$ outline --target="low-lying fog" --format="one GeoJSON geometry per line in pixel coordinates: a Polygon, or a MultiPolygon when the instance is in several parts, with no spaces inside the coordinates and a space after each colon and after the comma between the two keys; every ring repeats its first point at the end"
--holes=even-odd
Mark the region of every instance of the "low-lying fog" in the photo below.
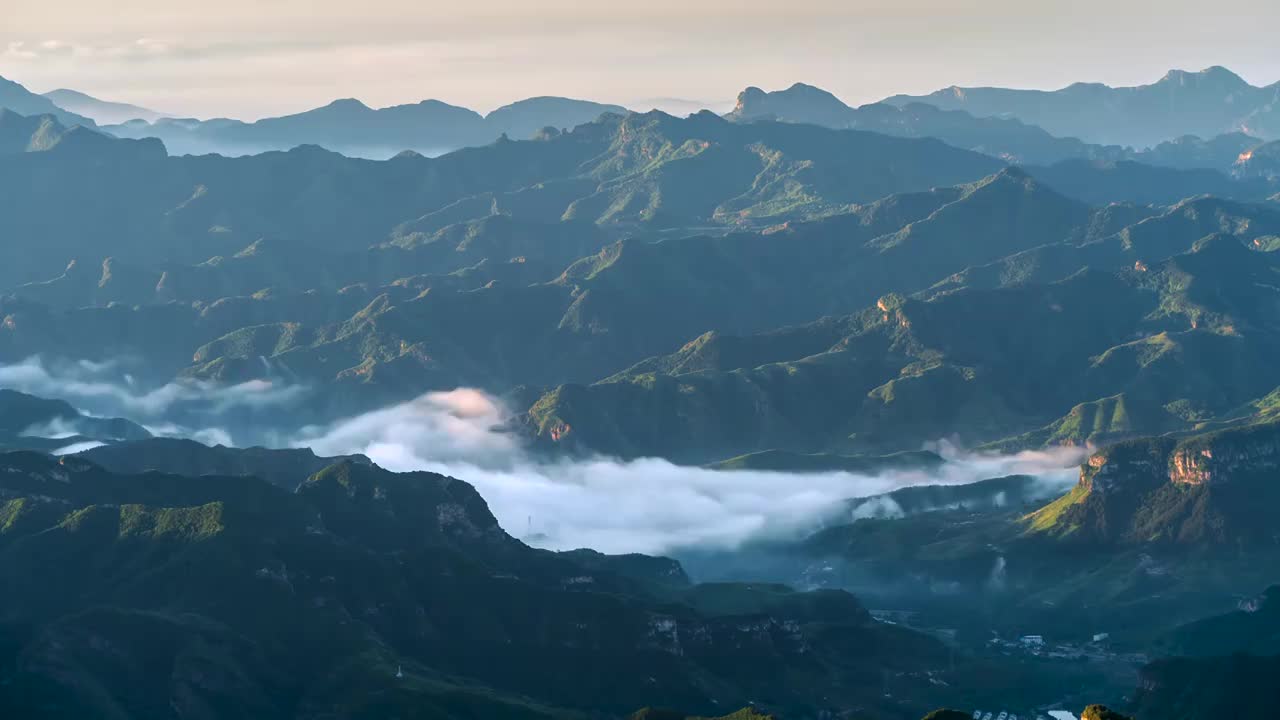
{"type": "Polygon", "coordinates": [[[0,368],[0,386],[68,402],[89,415],[131,418],[158,435],[188,437],[209,444],[259,444],[276,447],[311,447],[320,455],[362,453],[390,471],[433,471],[466,480],[479,490],[504,528],[534,544],[554,550],[588,547],[607,553],[665,553],[685,548],[730,549],[748,540],[801,534],[849,512],[846,500],[924,484],[961,484],[1013,474],[1035,475],[1045,483],[1047,495],[1071,486],[1084,451],[1025,452],[1010,456],[967,453],[943,444],[937,449],[947,461],[936,469],[892,471],[869,475],[844,472],[798,473],[763,471],[722,471],[679,465],[657,458],[626,460],[604,457],[550,459],[529,453],[517,436],[501,429],[512,413],[488,393],[468,388],[429,393],[404,403],[319,426],[276,422],[270,427],[241,422],[244,416],[270,407],[279,418],[308,391],[300,386],[265,380],[227,386],[181,381],[143,390],[116,366],[88,363],[47,364],[34,359],[0,368]]]}

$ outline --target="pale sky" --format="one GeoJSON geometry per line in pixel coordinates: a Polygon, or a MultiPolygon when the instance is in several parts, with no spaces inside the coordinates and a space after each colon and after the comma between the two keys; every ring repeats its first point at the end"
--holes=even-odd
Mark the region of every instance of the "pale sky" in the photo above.
{"type": "Polygon", "coordinates": [[[657,0],[584,2],[567,0],[204,0],[0,0],[0,74],[41,93],[62,86],[167,112],[202,117],[221,115],[250,119],[307,109],[340,97],[356,97],[375,107],[434,98],[484,111],[522,97],[555,94],[637,106],[645,98],[682,98],[725,104],[748,84],[774,90],[799,81],[824,87],[854,105],[900,92],[923,93],[953,84],[1056,88],[1078,80],[1124,85],[1152,82],[1174,67],[1191,70],[1223,64],[1258,86],[1280,81],[1280,0],[986,0],[657,0]]]}

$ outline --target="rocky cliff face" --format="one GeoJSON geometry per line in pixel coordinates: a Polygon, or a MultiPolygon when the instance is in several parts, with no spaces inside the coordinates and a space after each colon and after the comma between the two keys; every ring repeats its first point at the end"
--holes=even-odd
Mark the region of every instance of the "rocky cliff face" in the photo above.
{"type": "Polygon", "coordinates": [[[1280,485],[1274,477],[1280,468],[1280,423],[1240,427],[1178,440],[1170,438],[1150,438],[1119,443],[1092,455],[1081,468],[1079,483],[1074,491],[1027,517],[1032,529],[1065,538],[1094,542],[1118,542],[1135,544],[1223,544],[1273,542],[1277,539],[1273,518],[1274,508],[1280,501],[1280,485]]]}
{"type": "Polygon", "coordinates": [[[1225,483],[1242,474],[1250,475],[1277,470],[1280,465],[1280,426],[1263,425],[1243,430],[1227,431],[1196,437],[1182,443],[1171,453],[1168,465],[1168,477],[1171,482],[1192,485],[1225,483]]]}
{"type": "Polygon", "coordinates": [[[1161,482],[1167,456],[1173,446],[1173,442],[1156,439],[1143,439],[1115,444],[1092,455],[1080,469],[1080,486],[1086,491],[1104,494],[1140,489],[1150,489],[1152,485],[1161,482]]]}
{"type": "Polygon", "coordinates": [[[1106,493],[1121,489],[1134,489],[1139,479],[1145,480],[1144,486],[1157,479],[1180,485],[1226,484],[1235,478],[1269,472],[1280,468],[1280,425],[1266,424],[1216,432],[1192,437],[1177,442],[1167,439],[1144,439],[1116,444],[1092,455],[1081,468],[1080,483],[1088,490],[1106,493]]]}

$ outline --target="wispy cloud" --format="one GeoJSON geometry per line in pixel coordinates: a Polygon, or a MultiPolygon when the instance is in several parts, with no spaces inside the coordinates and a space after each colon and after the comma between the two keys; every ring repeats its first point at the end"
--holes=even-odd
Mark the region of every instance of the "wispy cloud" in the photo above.
{"type": "Polygon", "coordinates": [[[24,41],[13,41],[8,43],[3,53],[0,54],[4,59],[25,61],[38,59],[40,56],[36,48],[30,46],[24,41]]]}
{"type": "Polygon", "coordinates": [[[89,60],[141,60],[167,57],[194,50],[181,45],[152,38],[139,38],[133,41],[122,43],[90,44],[53,39],[36,41],[22,40],[9,42],[0,57],[11,60],[34,61],[44,61],[69,58],[89,60]]]}
{"type": "MultiPolygon", "coordinates": [[[[309,389],[305,386],[280,380],[262,379],[233,384],[220,384],[206,381],[178,380],[158,385],[139,383],[129,371],[133,364],[124,361],[108,363],[49,361],[34,356],[16,364],[0,365],[0,388],[12,389],[41,397],[64,400],[87,414],[100,417],[125,417],[148,427],[154,434],[189,437],[212,444],[232,444],[237,438],[244,442],[260,441],[270,436],[270,425],[276,425],[308,396],[309,389]]],[[[44,428],[40,432],[28,431],[43,437],[56,437],[58,428],[44,428]]]]}

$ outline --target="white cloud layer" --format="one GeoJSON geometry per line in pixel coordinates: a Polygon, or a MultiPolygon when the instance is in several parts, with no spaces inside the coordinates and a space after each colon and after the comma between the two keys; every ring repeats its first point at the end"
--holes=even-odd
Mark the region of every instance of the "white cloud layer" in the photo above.
{"type": "MultiPolygon", "coordinates": [[[[63,399],[95,415],[122,416],[142,423],[156,435],[189,437],[204,443],[310,447],[322,455],[363,453],[387,469],[398,472],[424,470],[460,478],[476,486],[504,528],[532,544],[552,549],[590,548],[611,553],[663,553],[690,548],[728,549],[757,538],[783,537],[808,532],[829,521],[853,519],[845,501],[920,484],[961,484],[1013,474],[1036,475],[1051,487],[1065,489],[1073,482],[1083,450],[993,455],[966,453],[943,443],[935,448],[947,461],[934,470],[894,471],[879,474],[722,471],[679,465],[657,458],[622,460],[602,456],[554,459],[531,453],[507,427],[512,414],[490,395],[468,388],[426,394],[413,400],[322,426],[299,427],[280,420],[307,390],[299,386],[264,381],[225,386],[181,381],[150,389],[139,388],[117,363],[45,363],[36,358],[0,368],[0,386],[46,397],[63,399]],[[236,423],[237,437],[228,431],[228,415],[269,409],[272,421],[247,429],[236,423]]],[[[72,428],[53,425],[27,431],[43,437],[68,437],[72,428]]],[[[891,506],[877,507],[856,512],[893,515],[891,506]]],[[[70,445],[58,453],[78,452],[88,446],[70,445]]]]}
{"type": "Polygon", "coordinates": [[[940,449],[947,462],[935,471],[894,471],[872,476],[840,472],[802,474],[758,471],[721,471],[677,465],[656,457],[625,461],[607,457],[549,460],[527,454],[513,436],[500,429],[508,414],[494,399],[474,389],[461,389],[446,393],[430,393],[410,402],[300,433],[294,444],[309,446],[321,454],[365,453],[381,466],[397,471],[425,470],[462,478],[478,488],[505,529],[535,544],[556,550],[588,547],[605,552],[661,553],[689,547],[732,548],[752,538],[786,536],[807,531],[845,512],[845,500],[922,484],[959,484],[1014,474],[1035,475],[1064,490],[1073,482],[1083,451],[1030,452],[1004,456],[969,454],[945,446],[940,449]]]}

